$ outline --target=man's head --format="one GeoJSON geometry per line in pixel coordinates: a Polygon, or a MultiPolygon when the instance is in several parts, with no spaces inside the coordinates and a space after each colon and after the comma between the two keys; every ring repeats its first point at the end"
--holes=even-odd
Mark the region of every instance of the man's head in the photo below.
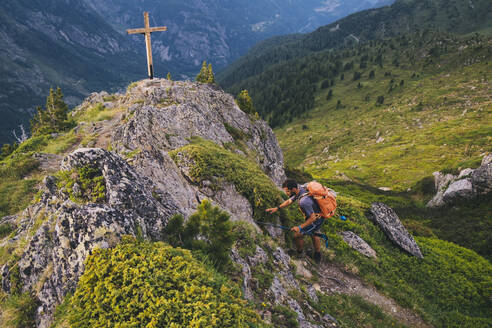
{"type": "Polygon", "coordinates": [[[297,181],[293,179],[288,179],[283,182],[282,187],[285,192],[289,197],[293,195],[293,194],[297,194],[299,191],[297,181]]]}

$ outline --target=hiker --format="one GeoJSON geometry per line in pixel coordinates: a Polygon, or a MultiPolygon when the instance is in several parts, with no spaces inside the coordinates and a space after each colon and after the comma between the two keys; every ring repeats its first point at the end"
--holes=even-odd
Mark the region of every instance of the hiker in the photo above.
{"type": "Polygon", "coordinates": [[[298,200],[300,210],[305,218],[305,222],[298,226],[295,226],[290,229],[294,232],[294,238],[296,247],[298,254],[302,254],[304,241],[303,236],[304,234],[311,235],[313,243],[314,251],[313,257],[316,262],[319,263],[321,259],[321,251],[320,253],[321,244],[319,236],[314,235],[321,227],[325,219],[321,215],[321,210],[318,204],[313,197],[309,196],[308,192],[304,186],[300,185],[294,179],[287,179],[281,186],[289,198],[277,207],[265,210],[270,213],[275,213],[281,208],[288,206],[298,200]]]}

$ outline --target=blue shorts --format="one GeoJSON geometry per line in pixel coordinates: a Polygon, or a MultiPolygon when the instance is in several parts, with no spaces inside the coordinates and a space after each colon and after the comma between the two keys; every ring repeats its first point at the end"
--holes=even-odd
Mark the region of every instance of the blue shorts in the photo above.
{"type": "Polygon", "coordinates": [[[321,227],[324,222],[324,218],[319,218],[311,224],[307,226],[302,229],[301,233],[307,235],[311,235],[318,231],[321,227]]]}

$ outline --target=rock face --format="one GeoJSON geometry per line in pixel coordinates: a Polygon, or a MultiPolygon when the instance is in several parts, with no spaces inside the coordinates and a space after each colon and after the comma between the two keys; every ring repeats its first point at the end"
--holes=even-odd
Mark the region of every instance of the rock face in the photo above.
{"type": "Polygon", "coordinates": [[[111,144],[120,153],[139,152],[133,159],[133,165],[139,173],[153,181],[156,192],[172,198],[177,202],[184,213],[189,214],[196,210],[197,199],[208,197],[220,204],[232,214],[233,218],[250,217],[251,210],[240,195],[230,186],[224,185],[222,190],[228,190],[227,194],[213,194],[206,186],[192,186],[187,171],[187,167],[178,168],[167,152],[187,145],[192,137],[199,137],[223,146],[240,138],[245,145],[249,154],[253,154],[254,159],[267,175],[279,186],[285,178],[283,155],[273,132],[264,121],[252,119],[238,108],[232,96],[212,85],[184,82],[176,82],[160,79],[142,81],[130,90],[122,101],[120,105],[128,108],[127,121],[116,129],[111,138],[111,144]]]}
{"type": "Polygon", "coordinates": [[[434,172],[435,186],[437,192],[433,199],[428,202],[427,207],[440,207],[460,200],[472,198],[492,192],[492,153],[483,158],[480,168],[472,169],[468,168],[460,172],[458,176],[450,174],[445,175],[440,172],[434,172]]]}
{"type": "Polygon", "coordinates": [[[368,257],[377,258],[377,254],[376,253],[364,240],[354,233],[350,231],[345,231],[341,233],[342,237],[347,244],[360,253],[368,257]]]}
{"type": "MultiPolygon", "coordinates": [[[[99,204],[77,204],[70,200],[65,190],[58,190],[55,177],[44,178],[43,194],[39,202],[27,208],[18,219],[19,225],[18,235],[20,239],[34,234],[18,262],[23,291],[34,291],[41,304],[38,309],[37,327],[49,327],[54,307],[61,302],[66,294],[75,289],[78,279],[83,272],[85,259],[94,248],[105,248],[113,246],[118,243],[122,235],[140,235],[144,238],[160,239],[161,229],[172,215],[180,212],[179,207],[170,199],[158,200],[152,196],[150,182],[141,176],[123,159],[117,155],[101,149],[80,149],[65,157],[62,163],[62,170],[70,170],[88,165],[100,170],[105,181],[106,193],[106,202],[99,204]],[[34,229],[35,222],[41,222],[40,228],[34,229]]],[[[9,273],[11,268],[7,266],[2,269],[4,289],[10,289],[9,273]]]]}
{"type": "Polygon", "coordinates": [[[413,237],[408,232],[402,224],[393,209],[382,203],[372,203],[370,211],[370,218],[381,227],[381,228],[392,241],[407,252],[419,258],[423,258],[423,256],[413,237]]]}

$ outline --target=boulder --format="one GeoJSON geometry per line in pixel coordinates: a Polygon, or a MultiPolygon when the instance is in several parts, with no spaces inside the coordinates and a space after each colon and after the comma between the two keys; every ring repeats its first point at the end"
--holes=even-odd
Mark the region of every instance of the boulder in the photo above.
{"type": "Polygon", "coordinates": [[[471,179],[462,179],[454,182],[449,185],[449,186],[443,194],[442,199],[445,203],[451,203],[460,198],[472,198],[474,195],[473,187],[472,184],[471,179]]]}
{"type": "Polygon", "coordinates": [[[483,158],[481,166],[476,169],[467,168],[463,170],[456,176],[449,174],[445,175],[439,172],[434,172],[435,184],[437,192],[435,196],[427,203],[426,207],[439,207],[452,204],[456,202],[472,198],[492,192],[492,153],[483,158]]]}
{"type": "Polygon", "coordinates": [[[364,240],[354,233],[350,231],[345,231],[341,233],[341,235],[344,241],[351,247],[360,253],[368,257],[377,258],[377,254],[376,253],[364,240]]]}
{"type": "Polygon", "coordinates": [[[369,218],[378,225],[383,230],[390,240],[409,253],[419,258],[423,258],[423,256],[413,237],[408,232],[402,224],[394,210],[382,203],[375,202],[371,205],[369,218]]]}
{"type": "Polygon", "coordinates": [[[473,189],[476,194],[486,194],[492,191],[492,154],[487,155],[489,156],[485,156],[480,167],[475,170],[471,175],[471,182],[473,186],[473,189]]]}

